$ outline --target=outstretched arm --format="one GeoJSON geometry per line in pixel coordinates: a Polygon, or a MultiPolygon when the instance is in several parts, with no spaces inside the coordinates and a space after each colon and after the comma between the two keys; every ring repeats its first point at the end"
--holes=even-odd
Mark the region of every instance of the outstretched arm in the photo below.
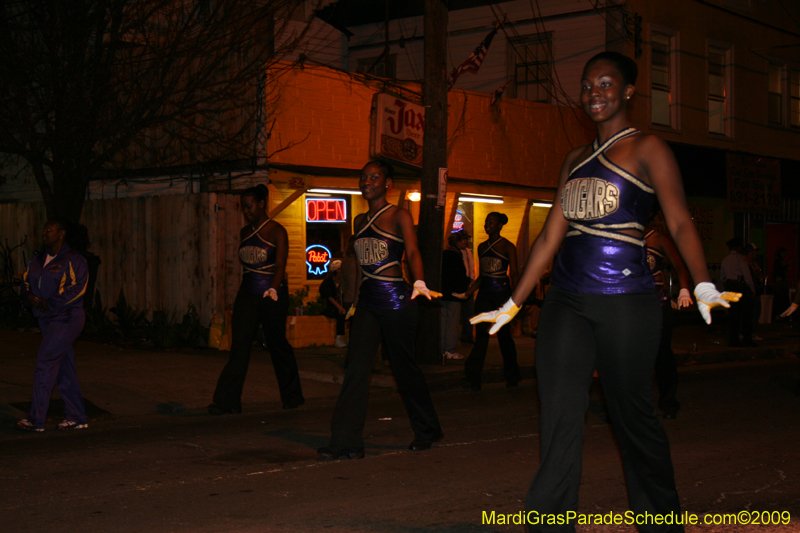
{"type": "MultiPolygon", "coordinates": [[[[521,308],[528,296],[537,285],[543,273],[548,269],[566,234],[569,224],[563,215],[563,211],[560,206],[555,206],[551,209],[541,232],[533,244],[524,270],[520,279],[509,300],[498,309],[480,314],[471,319],[470,323],[489,322],[493,323],[488,333],[493,334],[514,318],[521,308]]],[[[571,151],[563,163],[556,199],[561,198],[561,192],[574,162],[583,149],[582,147],[571,151]]]]}
{"type": "Polygon", "coordinates": [[[569,176],[569,172],[584,147],[580,147],[573,150],[567,155],[561,169],[558,189],[555,196],[555,202],[547,216],[543,229],[532,245],[525,267],[512,295],[512,301],[520,307],[538,283],[542,275],[547,271],[565,236],[570,223],[564,218],[563,211],[558,203],[563,187],[569,176]]]}
{"type": "Polygon", "coordinates": [[[515,288],[519,280],[519,271],[517,253],[516,246],[515,246],[509,242],[508,252],[509,262],[509,276],[512,289],[515,288]]]}
{"type": "Polygon", "coordinates": [[[441,293],[429,290],[426,285],[424,279],[424,269],[420,253],[418,248],[416,232],[414,231],[413,220],[410,214],[407,210],[401,208],[397,208],[397,224],[403,237],[405,246],[405,256],[413,279],[414,279],[411,299],[415,299],[420,294],[424,295],[428,300],[435,297],[442,297],[441,293]]]}
{"type": "Polygon", "coordinates": [[[650,184],[654,188],[664,215],[671,236],[695,283],[710,282],[710,277],[700,239],[688,208],[678,165],[671,150],[664,141],[657,137],[649,135],[641,139],[642,145],[637,152],[643,154],[641,163],[645,172],[650,179],[650,184]]]}
{"type": "Polygon", "coordinates": [[[649,177],[651,186],[655,189],[671,235],[696,285],[694,292],[697,300],[698,309],[706,322],[710,324],[711,320],[710,309],[717,306],[729,307],[728,301],[737,301],[741,295],[734,293],[726,293],[720,294],[714,286],[709,275],[699,235],[689,212],[677,163],[671,151],[664,141],[648,134],[641,139],[638,153],[642,154],[640,162],[644,173],[649,177]]]}

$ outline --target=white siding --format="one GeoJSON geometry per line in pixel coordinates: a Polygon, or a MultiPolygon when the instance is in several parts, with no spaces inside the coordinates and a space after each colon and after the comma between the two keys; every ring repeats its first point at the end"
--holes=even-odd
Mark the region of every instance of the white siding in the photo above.
{"type": "MultiPolygon", "coordinates": [[[[457,80],[456,88],[479,92],[491,93],[506,82],[513,74],[513,65],[508,64],[508,37],[534,35],[538,32],[552,33],[552,49],[556,78],[569,97],[558,95],[558,100],[565,104],[578,99],[581,70],[587,59],[606,47],[606,25],[605,14],[593,11],[592,2],[585,0],[542,0],[533,4],[527,0],[515,0],[494,5],[449,12],[448,69],[452,69],[463,63],[487,35],[497,19],[508,21],[495,37],[478,74],[466,73],[457,80]],[[533,18],[558,17],[535,23],[533,18]],[[541,11],[534,12],[532,6],[539,5],[541,11]]],[[[389,26],[390,53],[397,56],[397,78],[403,80],[420,80],[424,74],[424,52],[423,48],[424,22],[423,17],[412,17],[391,22],[389,26]],[[402,49],[397,42],[401,38],[405,38],[405,45],[402,49]]],[[[356,71],[359,59],[377,57],[384,50],[385,32],[382,22],[350,28],[354,35],[349,41],[350,49],[346,69],[356,71]]]]}

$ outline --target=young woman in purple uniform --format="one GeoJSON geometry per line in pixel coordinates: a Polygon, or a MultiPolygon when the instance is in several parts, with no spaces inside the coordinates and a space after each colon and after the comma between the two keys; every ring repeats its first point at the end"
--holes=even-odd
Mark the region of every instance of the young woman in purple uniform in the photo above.
{"type": "Polygon", "coordinates": [[[208,407],[208,412],[213,415],[241,413],[241,396],[248,367],[252,344],[260,324],[264,333],[265,342],[269,351],[278,383],[284,409],[294,409],[304,402],[297,364],[292,347],[287,340],[285,333],[288,304],[288,288],[285,277],[285,270],[288,253],[288,238],[286,230],[278,223],[268,217],[267,208],[268,189],[262,184],[244,191],[241,200],[242,211],[249,224],[241,229],[238,255],[243,268],[242,282],[234,304],[232,319],[232,341],[229,359],[218,380],[212,403],[208,407]]]}
{"type": "Polygon", "coordinates": [[[363,430],[366,418],[370,376],[376,354],[383,338],[394,374],[414,431],[414,439],[408,448],[414,451],[426,450],[443,436],[423,372],[413,361],[418,315],[417,303],[412,301],[420,294],[429,299],[442,296],[428,289],[424,281],[423,267],[412,218],[408,211],[388,203],[386,195],[392,184],[393,168],[383,161],[371,161],[363,168],[359,183],[362,196],[368,203],[369,211],[354,218],[356,256],[362,271],[362,279],[351,327],[347,355],[348,363],[344,380],[333,414],[330,444],[318,450],[319,457],[326,460],[364,457],[363,430]],[[413,288],[404,280],[402,265],[404,253],[414,281],[413,288]]]}
{"type": "MultiPolygon", "coordinates": [[[[529,512],[561,514],[577,510],[585,413],[589,402],[588,390],[594,371],[598,372],[623,461],[631,510],[638,514],[666,515],[680,512],[668,442],[652,403],[652,376],[659,343],[661,312],[653,280],[645,259],[644,229],[657,197],[670,232],[696,284],[697,307],[708,323],[712,306],[727,306],[737,295],[719,293],[710,280],[698,233],[689,213],[677,164],[667,144],[657,137],[636,131],[626,115],[630,99],[634,96],[637,67],[631,59],[614,52],[599,53],[584,66],[580,101],[586,114],[596,123],[598,135],[594,143],[571,150],[563,163],[556,198],[561,201],[551,209],[542,232],[533,244],[525,270],[510,299],[499,309],[473,317],[473,322],[494,322],[494,331],[512,319],[558,251],[539,323],[536,356],[537,380],[541,405],[541,461],[525,502],[529,512]]],[[[575,530],[574,522],[550,526],[528,524],[530,531],[575,530]]],[[[639,531],[681,531],[683,526],[642,526],[639,531]]]]}

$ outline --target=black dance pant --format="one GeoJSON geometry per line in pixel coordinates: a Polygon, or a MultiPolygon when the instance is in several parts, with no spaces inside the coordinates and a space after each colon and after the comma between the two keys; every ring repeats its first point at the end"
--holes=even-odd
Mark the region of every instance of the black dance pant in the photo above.
{"type": "Polygon", "coordinates": [[[752,339],[754,327],[752,318],[754,298],[752,293],[747,286],[742,287],[741,284],[731,283],[725,283],[725,291],[740,292],[742,296],[738,302],[731,302],[728,315],[729,323],[729,345],[740,345],[739,335],[742,336],[743,342],[748,343],[753,343],[752,339]]]}
{"type": "Polygon", "coordinates": [[[363,430],[366,418],[369,392],[369,381],[378,348],[384,338],[388,357],[410,420],[416,440],[431,442],[437,440],[441,434],[441,429],[423,372],[413,360],[415,341],[419,315],[417,303],[398,310],[377,311],[357,307],[351,326],[347,355],[348,364],[342,388],[335,407],[331,423],[331,446],[353,449],[364,449],[363,430]]]}
{"type": "MultiPolygon", "coordinates": [[[[481,386],[481,377],[490,338],[489,331],[493,323],[482,322],[475,325],[475,343],[465,363],[465,378],[473,385],[481,386]]],[[[521,379],[520,369],[518,365],[516,348],[509,323],[502,327],[497,333],[497,338],[499,343],[504,365],[504,376],[507,383],[516,385],[521,379]]],[[[506,303],[511,296],[511,291],[495,293],[479,291],[475,304],[475,314],[497,309],[506,303]]]]}
{"type": "Polygon", "coordinates": [[[288,296],[280,293],[278,301],[239,290],[235,301],[232,316],[232,341],[229,359],[219,378],[213,398],[214,403],[223,409],[234,409],[241,410],[241,398],[243,387],[249,364],[251,349],[260,324],[263,330],[266,343],[278,382],[281,398],[284,404],[296,404],[302,401],[303,397],[297,364],[292,348],[285,336],[288,296]]]}
{"type": "MultiPolygon", "coordinates": [[[[323,314],[325,316],[328,318],[336,321],[336,335],[341,336],[345,334],[345,314],[341,314],[335,309],[326,309],[323,314]]],[[[344,309],[349,309],[349,306],[344,309]]]]}
{"type": "MultiPolygon", "coordinates": [[[[661,329],[661,311],[656,293],[609,295],[578,294],[551,287],[544,301],[539,324],[536,351],[537,380],[541,405],[541,462],[527,495],[526,508],[530,512],[563,514],[577,510],[581,472],[585,416],[589,403],[589,389],[595,368],[601,381],[610,418],[618,441],[626,479],[630,509],[637,514],[680,514],[680,508],[667,437],[655,413],[652,398],[652,378],[661,329]]],[[[683,531],[683,526],[640,525],[639,532],[683,531]]],[[[529,531],[574,531],[575,524],[553,526],[529,525],[529,531]]]]}
{"type": "Polygon", "coordinates": [[[676,414],[681,406],[676,397],[678,385],[678,376],[676,359],[672,347],[673,315],[673,310],[669,302],[665,305],[661,305],[662,320],[660,344],[655,364],[655,372],[659,395],[658,406],[663,412],[676,414]]]}

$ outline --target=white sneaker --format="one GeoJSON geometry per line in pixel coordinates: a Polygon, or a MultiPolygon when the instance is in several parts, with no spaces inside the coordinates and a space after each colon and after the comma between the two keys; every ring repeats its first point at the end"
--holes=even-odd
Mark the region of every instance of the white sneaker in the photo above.
{"type": "Polygon", "coordinates": [[[344,340],[342,335],[337,335],[335,339],[334,346],[338,348],[343,348],[347,346],[347,344],[344,340]]]}
{"type": "Polygon", "coordinates": [[[447,359],[457,360],[461,360],[465,358],[463,355],[457,352],[447,352],[446,350],[445,355],[447,359]]]}

